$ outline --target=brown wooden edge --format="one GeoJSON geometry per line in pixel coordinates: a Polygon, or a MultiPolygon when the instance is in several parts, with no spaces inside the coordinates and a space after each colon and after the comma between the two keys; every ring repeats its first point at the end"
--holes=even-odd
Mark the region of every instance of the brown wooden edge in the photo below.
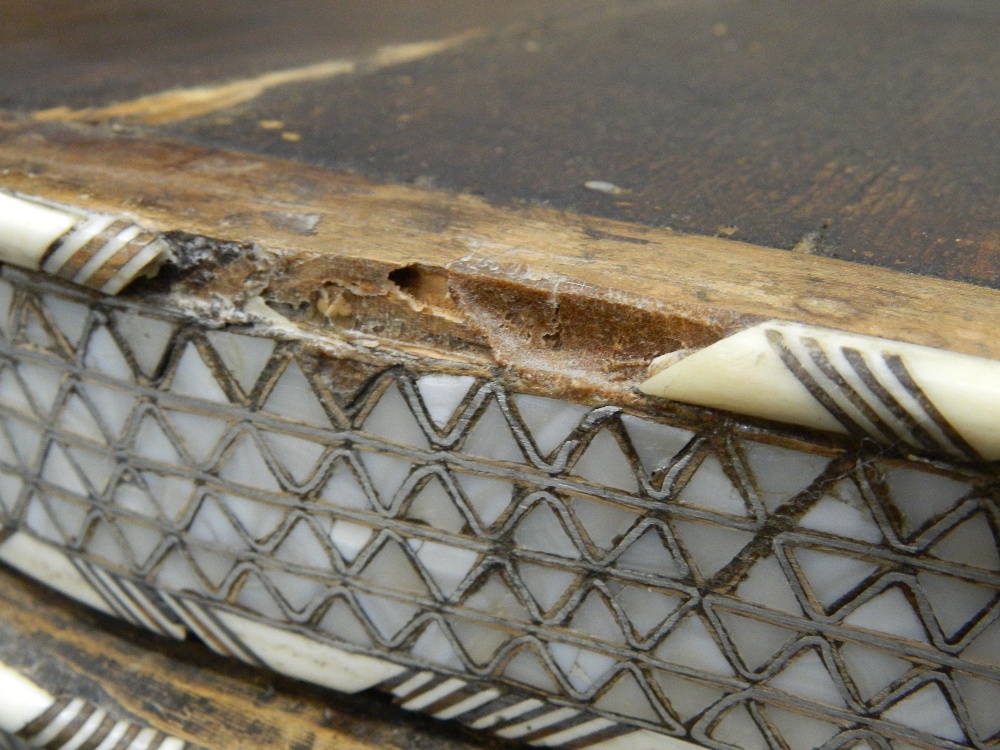
{"type": "Polygon", "coordinates": [[[119,719],[128,719],[190,742],[190,747],[217,750],[411,750],[418,747],[451,750],[515,747],[451,723],[441,722],[393,707],[389,697],[371,693],[347,696],[282,677],[211,653],[199,643],[167,640],[92,611],[27,578],[0,565],[0,658],[56,696],[81,697],[119,719]]]}

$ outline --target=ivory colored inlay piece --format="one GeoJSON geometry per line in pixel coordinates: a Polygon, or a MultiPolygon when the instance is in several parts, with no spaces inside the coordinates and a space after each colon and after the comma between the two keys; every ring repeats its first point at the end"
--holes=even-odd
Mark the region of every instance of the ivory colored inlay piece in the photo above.
{"type": "Polygon", "coordinates": [[[161,259],[169,250],[167,243],[158,235],[145,230],[125,217],[98,213],[57,205],[27,196],[0,191],[0,261],[32,270],[39,270],[109,294],[115,294],[161,259]]]}
{"type": "Polygon", "coordinates": [[[0,734],[11,735],[30,747],[45,748],[104,748],[118,750],[182,750],[188,745],[184,741],[149,727],[141,726],[126,720],[116,720],[105,711],[82,698],[70,696],[55,696],[10,666],[0,663],[0,734]]]}
{"type": "Polygon", "coordinates": [[[650,395],[818,429],[869,437],[883,444],[902,444],[914,451],[969,460],[1000,459],[1000,362],[943,350],[794,323],[771,321],[737,333],[682,359],[665,354],[666,367],[651,366],[654,374],[639,387],[650,395]]]}

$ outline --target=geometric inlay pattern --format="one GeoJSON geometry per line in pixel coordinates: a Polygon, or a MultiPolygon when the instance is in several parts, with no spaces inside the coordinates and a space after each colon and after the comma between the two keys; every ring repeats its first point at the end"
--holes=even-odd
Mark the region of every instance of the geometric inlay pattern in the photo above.
{"type": "Polygon", "coordinates": [[[233,613],[356,654],[392,661],[408,670],[383,684],[406,706],[538,744],[584,748],[636,730],[667,735],[709,747],[783,750],[1000,746],[1000,520],[995,473],[804,444],[723,422],[700,425],[608,405],[582,405],[515,391],[502,374],[431,360],[399,360],[328,350],[290,334],[235,329],[209,330],[191,319],[129,301],[100,298],[9,269],[0,280],[0,524],[62,550],[113,612],[165,634],[197,633],[222,652],[269,663],[226,622],[233,613]]]}

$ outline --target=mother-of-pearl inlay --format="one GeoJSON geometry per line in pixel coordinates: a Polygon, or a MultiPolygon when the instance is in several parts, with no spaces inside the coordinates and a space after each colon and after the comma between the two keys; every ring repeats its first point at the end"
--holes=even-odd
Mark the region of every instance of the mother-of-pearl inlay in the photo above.
{"type": "MultiPolygon", "coordinates": [[[[989,748],[1000,729],[1000,566],[996,477],[957,451],[951,464],[886,457],[854,440],[788,438],[779,431],[601,403],[580,404],[525,390],[502,373],[442,359],[401,359],[261,324],[229,328],[143,303],[109,298],[7,266],[0,281],[0,559],[83,602],[166,636],[196,637],[218,652],[347,692],[378,686],[405,707],[540,746],[611,749],[708,747],[716,750],[989,748]]],[[[759,335],[776,332],[794,353],[818,333],[773,325],[759,335]]],[[[811,361],[831,382],[856,342],[846,342],[828,368],[811,361]]],[[[904,349],[906,371],[925,387],[926,369],[904,349]]],[[[772,375],[792,372],[779,353],[772,375]]],[[[963,438],[979,452],[983,445],[970,433],[963,438]]]]}

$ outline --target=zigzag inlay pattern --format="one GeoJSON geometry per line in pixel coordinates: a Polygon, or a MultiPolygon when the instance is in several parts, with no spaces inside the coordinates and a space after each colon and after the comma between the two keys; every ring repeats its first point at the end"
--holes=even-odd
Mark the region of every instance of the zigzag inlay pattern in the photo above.
{"type": "Polygon", "coordinates": [[[0,284],[0,516],[3,524],[67,550],[115,612],[161,632],[183,631],[202,603],[430,674],[427,685],[398,695],[403,705],[541,744],[592,745],[627,730],[650,730],[715,748],[989,748],[1000,743],[1000,573],[998,505],[993,475],[782,441],[735,426],[710,429],[605,405],[585,406],[514,391],[501,375],[438,361],[400,367],[370,356],[331,355],[295,339],[207,329],[182,317],[120,300],[100,300],[9,270],[0,284]],[[533,703],[518,716],[483,713],[501,694],[533,703]]]}

